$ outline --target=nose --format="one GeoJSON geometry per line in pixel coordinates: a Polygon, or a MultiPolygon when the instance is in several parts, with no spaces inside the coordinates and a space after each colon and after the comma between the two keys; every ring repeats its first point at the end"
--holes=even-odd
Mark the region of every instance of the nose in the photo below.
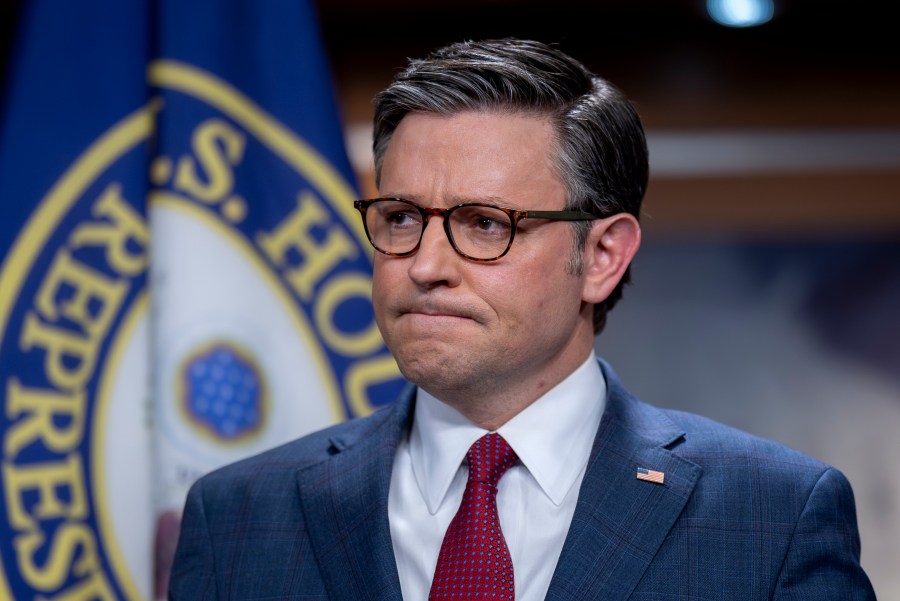
{"type": "Polygon", "coordinates": [[[452,287],[458,285],[460,281],[460,264],[463,260],[453,248],[443,228],[443,218],[436,216],[431,216],[426,224],[419,247],[416,253],[410,257],[409,277],[418,285],[425,288],[431,288],[442,285],[452,287]]]}

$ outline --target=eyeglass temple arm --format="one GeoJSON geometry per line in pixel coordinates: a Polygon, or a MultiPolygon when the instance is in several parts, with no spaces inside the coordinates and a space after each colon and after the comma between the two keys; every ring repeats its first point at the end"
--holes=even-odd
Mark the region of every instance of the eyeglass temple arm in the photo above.
{"type": "Polygon", "coordinates": [[[601,216],[585,212],[575,211],[537,211],[529,210],[522,213],[520,219],[526,219],[530,218],[559,220],[570,221],[589,220],[602,219],[601,216]]]}

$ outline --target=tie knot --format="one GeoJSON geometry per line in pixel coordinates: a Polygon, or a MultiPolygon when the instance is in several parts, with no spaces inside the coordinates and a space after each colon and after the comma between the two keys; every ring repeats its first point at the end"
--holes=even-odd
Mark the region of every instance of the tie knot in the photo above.
{"type": "Polygon", "coordinates": [[[513,464],[517,458],[516,454],[503,437],[496,433],[491,433],[482,437],[473,444],[468,452],[467,457],[469,472],[468,481],[485,482],[495,487],[502,476],[513,464]]]}

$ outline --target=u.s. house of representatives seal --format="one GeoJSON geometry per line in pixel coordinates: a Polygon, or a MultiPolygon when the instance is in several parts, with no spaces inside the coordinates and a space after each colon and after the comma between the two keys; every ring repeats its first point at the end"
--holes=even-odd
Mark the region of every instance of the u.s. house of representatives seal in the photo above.
{"type": "Polygon", "coordinates": [[[179,511],[187,488],[197,476],[215,467],[346,418],[366,414],[392,399],[400,385],[398,372],[379,335],[371,313],[371,251],[352,208],[353,189],[322,154],[240,92],[211,74],[182,63],[161,61],[150,64],[149,81],[155,92],[151,101],[98,137],[53,185],[15,241],[0,272],[0,343],[5,360],[0,369],[3,411],[2,518],[9,535],[0,539],[0,598],[14,598],[11,591],[30,591],[30,599],[152,599],[154,586],[154,541],[165,547],[167,534],[156,532],[155,515],[179,511]]]}

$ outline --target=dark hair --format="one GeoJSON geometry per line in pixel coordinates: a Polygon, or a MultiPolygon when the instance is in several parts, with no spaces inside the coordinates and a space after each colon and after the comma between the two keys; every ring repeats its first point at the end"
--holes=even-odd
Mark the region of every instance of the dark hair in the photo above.
{"type": "MultiPolygon", "coordinates": [[[[581,63],[555,48],[536,41],[501,39],[453,44],[437,50],[423,59],[410,61],[408,68],[395,77],[389,87],[375,97],[374,146],[376,183],[380,181],[381,169],[387,147],[396,128],[406,114],[416,112],[450,115],[469,110],[529,113],[548,117],[553,124],[558,145],[556,169],[567,191],[567,208],[606,216],[626,212],[638,217],[648,178],[648,155],[644,133],[637,113],[625,96],[612,84],[588,71],[581,63]]],[[[598,334],[605,325],[607,313],[621,297],[623,286],[630,281],[630,266],[621,281],[607,299],[594,306],[594,331],[598,334]]],[[[573,274],[582,272],[581,254],[591,222],[575,222],[575,247],[568,268],[573,274]]]]}

